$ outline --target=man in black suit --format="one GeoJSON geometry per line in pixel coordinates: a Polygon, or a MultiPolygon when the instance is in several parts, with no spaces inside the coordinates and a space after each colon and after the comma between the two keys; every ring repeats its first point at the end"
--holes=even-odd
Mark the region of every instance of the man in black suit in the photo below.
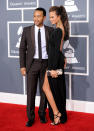
{"type": "Polygon", "coordinates": [[[21,40],[19,52],[20,60],[20,67],[21,73],[24,77],[25,74],[27,77],[27,111],[28,121],[26,124],[27,127],[32,126],[33,122],[34,124],[35,114],[35,99],[37,87],[38,78],[39,80],[40,98],[40,102],[38,114],[39,114],[41,124],[42,123],[46,123],[47,121],[45,116],[46,112],[45,112],[47,105],[47,100],[43,91],[42,88],[43,83],[46,69],[47,68],[48,58],[48,53],[47,55],[48,49],[48,44],[49,36],[52,30],[52,28],[44,25],[45,24],[43,24],[46,17],[46,13],[45,9],[41,8],[36,8],[34,12],[34,25],[27,27],[24,28],[21,40]]]}

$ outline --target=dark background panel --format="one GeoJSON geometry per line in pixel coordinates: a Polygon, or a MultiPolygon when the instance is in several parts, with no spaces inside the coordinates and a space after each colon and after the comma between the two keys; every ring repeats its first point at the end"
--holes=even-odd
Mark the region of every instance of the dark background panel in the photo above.
{"type": "Polygon", "coordinates": [[[90,101],[94,101],[94,97],[93,99],[94,95],[94,91],[93,93],[94,87],[94,83],[93,85],[94,81],[94,77],[90,76],[89,77],[85,76],[84,77],[82,76],[72,76],[72,99],[75,100],[90,101]]]}

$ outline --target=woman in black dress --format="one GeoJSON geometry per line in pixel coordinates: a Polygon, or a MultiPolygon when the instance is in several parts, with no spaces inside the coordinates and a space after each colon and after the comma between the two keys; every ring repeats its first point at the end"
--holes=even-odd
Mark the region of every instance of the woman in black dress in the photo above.
{"type": "Polygon", "coordinates": [[[66,60],[63,53],[62,54],[63,41],[69,39],[69,28],[68,17],[65,8],[63,6],[57,7],[59,6],[52,6],[49,11],[50,20],[52,24],[56,24],[56,27],[51,34],[49,40],[48,60],[48,67],[47,72],[46,72],[43,86],[43,90],[45,93],[47,97],[48,101],[50,105],[49,107],[49,111],[50,119],[54,122],[51,124],[56,125],[60,123],[65,123],[67,121],[66,104],[66,87],[65,82],[64,67],[66,64],[66,60]]]}

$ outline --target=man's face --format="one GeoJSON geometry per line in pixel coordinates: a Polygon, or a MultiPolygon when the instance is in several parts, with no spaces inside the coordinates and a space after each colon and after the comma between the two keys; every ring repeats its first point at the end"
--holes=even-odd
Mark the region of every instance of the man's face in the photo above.
{"type": "Polygon", "coordinates": [[[34,23],[35,25],[40,27],[41,26],[42,26],[45,19],[45,16],[44,16],[42,11],[40,11],[36,10],[34,13],[34,18],[33,16],[34,23]]]}

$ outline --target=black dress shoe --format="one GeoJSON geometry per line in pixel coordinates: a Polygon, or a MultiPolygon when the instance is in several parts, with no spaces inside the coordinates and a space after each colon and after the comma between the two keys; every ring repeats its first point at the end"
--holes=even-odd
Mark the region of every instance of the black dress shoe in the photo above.
{"type": "Polygon", "coordinates": [[[40,122],[43,123],[47,123],[47,120],[45,116],[40,116],[40,122]]]}
{"type": "Polygon", "coordinates": [[[33,125],[34,121],[33,119],[32,121],[30,120],[28,121],[27,121],[26,125],[27,127],[31,127],[33,125]]]}

